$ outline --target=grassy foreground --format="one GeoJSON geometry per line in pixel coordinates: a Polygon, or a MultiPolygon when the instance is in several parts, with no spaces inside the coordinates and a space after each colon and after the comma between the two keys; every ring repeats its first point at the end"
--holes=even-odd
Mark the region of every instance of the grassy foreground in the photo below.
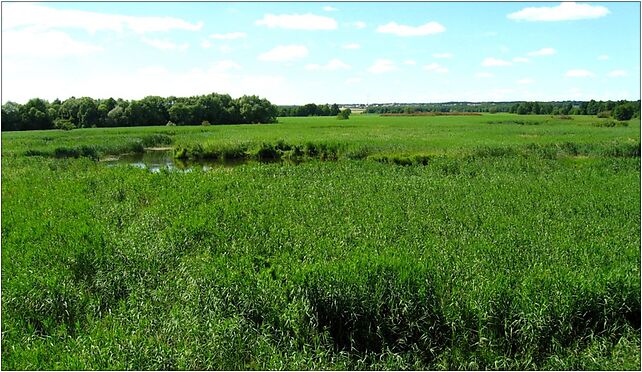
{"type": "Polygon", "coordinates": [[[282,124],[260,126],[140,128],[12,133],[2,133],[2,369],[640,369],[640,120],[623,127],[595,126],[600,119],[577,116],[574,120],[487,114],[480,117],[390,118],[356,116],[345,122],[321,118],[281,120],[282,124]],[[91,158],[145,146],[168,146],[214,154],[221,148],[240,148],[245,152],[281,141],[293,147],[310,143],[334,151],[337,161],[320,161],[310,154],[304,163],[249,164],[206,171],[153,173],[132,167],[107,167],[91,158]],[[417,154],[429,156],[422,165],[400,160],[417,154]]]}

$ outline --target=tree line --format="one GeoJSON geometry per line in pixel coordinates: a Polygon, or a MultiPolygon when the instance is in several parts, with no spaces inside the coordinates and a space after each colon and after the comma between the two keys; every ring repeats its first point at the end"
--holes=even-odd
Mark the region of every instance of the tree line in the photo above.
{"type": "Polygon", "coordinates": [[[89,97],[71,98],[61,101],[57,99],[51,102],[36,97],[23,104],[8,102],[1,107],[2,131],[14,130],[67,129],[95,127],[112,127],[178,125],[275,123],[279,109],[267,100],[254,96],[243,96],[233,100],[228,94],[212,94],[188,97],[171,97],[149,96],[139,100],[107,99],[94,99],[89,97]]]}
{"type": "Polygon", "coordinates": [[[452,102],[429,104],[406,104],[384,105],[372,105],[366,109],[365,113],[402,113],[425,112],[481,112],[496,113],[500,112],[521,114],[525,115],[534,114],[557,115],[598,115],[604,117],[611,117],[621,120],[628,120],[640,116],[640,101],[628,101],[624,100],[616,101],[592,101],[531,102],[483,102],[479,103],[459,102],[452,102]]]}
{"type": "Polygon", "coordinates": [[[335,103],[331,105],[327,104],[318,105],[313,103],[309,103],[301,106],[279,106],[279,116],[284,117],[296,117],[319,116],[337,116],[340,112],[339,106],[335,103]]]}

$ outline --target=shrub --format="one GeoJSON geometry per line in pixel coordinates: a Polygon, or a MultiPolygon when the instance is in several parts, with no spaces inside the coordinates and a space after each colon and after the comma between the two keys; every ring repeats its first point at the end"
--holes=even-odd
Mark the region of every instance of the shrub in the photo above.
{"type": "Polygon", "coordinates": [[[168,121],[166,124],[166,126],[176,126],[176,124],[171,121],[168,121]]]}
{"type": "Polygon", "coordinates": [[[54,120],[54,128],[64,130],[71,130],[76,128],[76,126],[68,119],[59,119],[61,118],[54,120]]]}
{"type": "Polygon", "coordinates": [[[341,112],[337,115],[337,119],[341,120],[345,120],[349,119],[351,113],[351,109],[350,108],[346,108],[346,109],[339,111],[341,112]]]}
{"type": "Polygon", "coordinates": [[[616,106],[613,110],[613,117],[619,121],[625,121],[629,120],[633,117],[634,111],[633,107],[630,106],[632,105],[628,105],[624,104],[626,105],[622,105],[616,106]]]}
{"type": "Polygon", "coordinates": [[[611,117],[612,113],[611,111],[601,111],[603,112],[599,112],[597,115],[598,118],[607,118],[611,117]]]}
{"type": "Polygon", "coordinates": [[[207,120],[203,120],[205,121],[202,121],[201,125],[204,126],[209,126],[211,125],[209,121],[207,120]]]}

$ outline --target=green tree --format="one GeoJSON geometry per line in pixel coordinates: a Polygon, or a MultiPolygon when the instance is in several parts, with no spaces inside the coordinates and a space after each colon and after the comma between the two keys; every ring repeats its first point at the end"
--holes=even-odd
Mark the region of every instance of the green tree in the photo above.
{"type": "Polygon", "coordinates": [[[342,120],[348,120],[351,114],[351,110],[350,108],[346,108],[346,109],[339,111],[341,112],[337,115],[337,119],[342,120]]]}
{"type": "Polygon", "coordinates": [[[633,117],[634,113],[634,107],[633,107],[629,104],[620,104],[616,106],[615,107],[612,112],[614,118],[619,121],[625,121],[629,120],[633,117]]]}
{"type": "Polygon", "coordinates": [[[35,98],[29,100],[26,104],[20,107],[20,118],[24,129],[30,130],[37,129],[49,129],[53,128],[53,122],[48,114],[48,102],[42,99],[35,98]]]}
{"type": "Polygon", "coordinates": [[[98,108],[96,101],[89,97],[81,97],[78,101],[78,105],[77,122],[79,127],[83,128],[87,128],[97,126],[99,117],[98,108]]]}
{"type": "Polygon", "coordinates": [[[1,112],[2,131],[14,130],[18,130],[22,129],[22,124],[20,114],[20,109],[21,105],[10,101],[2,105],[1,112]]]}

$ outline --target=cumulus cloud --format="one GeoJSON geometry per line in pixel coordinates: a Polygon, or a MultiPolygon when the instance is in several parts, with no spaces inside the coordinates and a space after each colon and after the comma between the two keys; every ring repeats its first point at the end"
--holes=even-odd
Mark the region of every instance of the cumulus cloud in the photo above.
{"type": "Polygon", "coordinates": [[[578,4],[574,2],[564,2],[557,6],[528,7],[516,12],[507,15],[507,18],[520,21],[565,21],[572,20],[593,19],[603,17],[610,13],[607,7],[587,4],[578,4]]]}
{"type": "Polygon", "coordinates": [[[596,59],[601,60],[609,60],[610,57],[607,55],[601,55],[596,59]]]}
{"type": "Polygon", "coordinates": [[[222,40],[232,40],[242,38],[246,38],[247,34],[243,32],[230,32],[232,33],[218,34],[212,34],[209,36],[211,39],[222,40]]]}
{"type": "Polygon", "coordinates": [[[485,58],[482,62],[481,65],[485,67],[497,67],[510,66],[511,62],[491,57],[487,57],[489,58],[485,58]]]}
{"type": "Polygon", "coordinates": [[[447,58],[452,58],[453,56],[453,54],[449,53],[436,53],[432,54],[433,58],[438,58],[442,59],[447,58]]]}
{"type": "Polygon", "coordinates": [[[141,34],[151,32],[178,30],[198,31],[204,26],[202,22],[193,23],[174,17],[131,16],[67,9],[56,9],[34,3],[10,3],[3,5],[3,31],[19,27],[26,27],[35,26],[42,30],[55,29],[66,29],[70,28],[81,29],[91,33],[99,31],[110,31],[121,32],[128,30],[141,34]]]}
{"type": "Polygon", "coordinates": [[[360,44],[356,43],[347,43],[342,46],[343,49],[359,49],[361,47],[360,44]]]}
{"type": "MultiPolygon", "coordinates": [[[[51,100],[57,97],[61,99],[73,96],[108,97],[121,97],[125,99],[139,99],[151,95],[184,97],[211,93],[214,86],[217,91],[228,93],[234,98],[246,94],[254,94],[267,98],[275,104],[287,104],[296,101],[301,93],[294,85],[283,76],[264,73],[237,73],[230,63],[224,62],[206,66],[184,69],[173,69],[159,65],[155,65],[129,71],[106,71],[102,75],[84,71],[76,72],[62,71],[53,75],[48,71],[40,71],[24,76],[12,76],[8,79],[3,79],[3,89],[11,94],[10,99],[23,102],[34,96],[34,87],[38,87],[37,96],[51,100]]],[[[302,97],[303,102],[312,97],[302,97]]]]}
{"type": "Polygon", "coordinates": [[[448,72],[448,68],[442,66],[438,63],[429,63],[431,64],[424,65],[423,68],[424,70],[437,72],[438,73],[446,73],[448,72]]]}
{"type": "Polygon", "coordinates": [[[556,52],[556,50],[552,48],[544,48],[534,51],[528,53],[528,56],[545,56],[554,55],[556,52]]]}
{"type": "Polygon", "coordinates": [[[343,70],[350,69],[349,65],[338,59],[331,59],[328,63],[324,65],[316,64],[307,64],[304,69],[313,71],[317,70],[330,71],[343,70]]]}
{"type": "Polygon", "coordinates": [[[518,63],[525,63],[529,62],[529,60],[528,58],[520,57],[516,57],[512,59],[513,62],[518,63]]]}
{"type": "Polygon", "coordinates": [[[266,52],[259,55],[258,59],[264,61],[271,61],[278,62],[289,61],[298,59],[306,57],[308,54],[308,50],[305,46],[301,45],[280,45],[266,52]]]}
{"type": "Polygon", "coordinates": [[[323,9],[325,11],[331,12],[334,11],[338,11],[338,9],[334,7],[330,6],[324,6],[323,9]]]}
{"type": "Polygon", "coordinates": [[[300,30],[332,30],[337,29],[337,22],[333,18],[307,13],[309,14],[287,14],[279,15],[267,14],[261,19],[255,22],[256,25],[265,26],[269,28],[297,29],[300,30]]]}
{"type": "Polygon", "coordinates": [[[571,69],[573,70],[568,70],[565,75],[567,77],[573,77],[573,78],[577,77],[581,78],[588,77],[594,77],[595,75],[590,71],[582,69],[571,69]]]}
{"type": "Polygon", "coordinates": [[[204,49],[208,49],[212,47],[212,43],[207,40],[202,40],[200,44],[200,46],[204,49]]]}
{"type": "Polygon", "coordinates": [[[397,69],[393,61],[385,59],[379,59],[375,61],[375,62],[368,70],[369,72],[377,74],[393,71],[397,69]]]}
{"type": "Polygon", "coordinates": [[[352,24],[355,28],[360,29],[362,29],[366,27],[367,26],[365,22],[361,21],[357,21],[352,24]]]}
{"type": "Polygon", "coordinates": [[[607,75],[609,77],[622,77],[627,76],[627,75],[626,71],[622,70],[612,70],[614,71],[610,71],[607,75]]]}
{"type": "Polygon", "coordinates": [[[102,51],[103,47],[75,40],[65,32],[52,30],[48,31],[39,31],[32,29],[26,29],[18,31],[5,31],[2,36],[3,42],[2,51],[5,56],[15,56],[45,58],[54,58],[68,56],[82,56],[102,51]]]}
{"type": "Polygon", "coordinates": [[[407,60],[403,62],[404,64],[409,65],[416,65],[416,61],[412,60],[407,60]]]}
{"type": "Polygon", "coordinates": [[[413,36],[423,36],[438,33],[444,32],[446,30],[444,26],[436,22],[429,22],[423,25],[414,27],[413,26],[401,25],[394,22],[390,22],[389,24],[382,25],[377,28],[377,32],[382,33],[387,33],[392,34],[398,36],[406,37],[413,36]]]}
{"type": "Polygon", "coordinates": [[[156,39],[143,38],[142,41],[146,44],[158,49],[162,50],[175,51],[182,51],[188,49],[189,44],[185,43],[181,44],[177,44],[173,42],[168,40],[156,39]]]}

